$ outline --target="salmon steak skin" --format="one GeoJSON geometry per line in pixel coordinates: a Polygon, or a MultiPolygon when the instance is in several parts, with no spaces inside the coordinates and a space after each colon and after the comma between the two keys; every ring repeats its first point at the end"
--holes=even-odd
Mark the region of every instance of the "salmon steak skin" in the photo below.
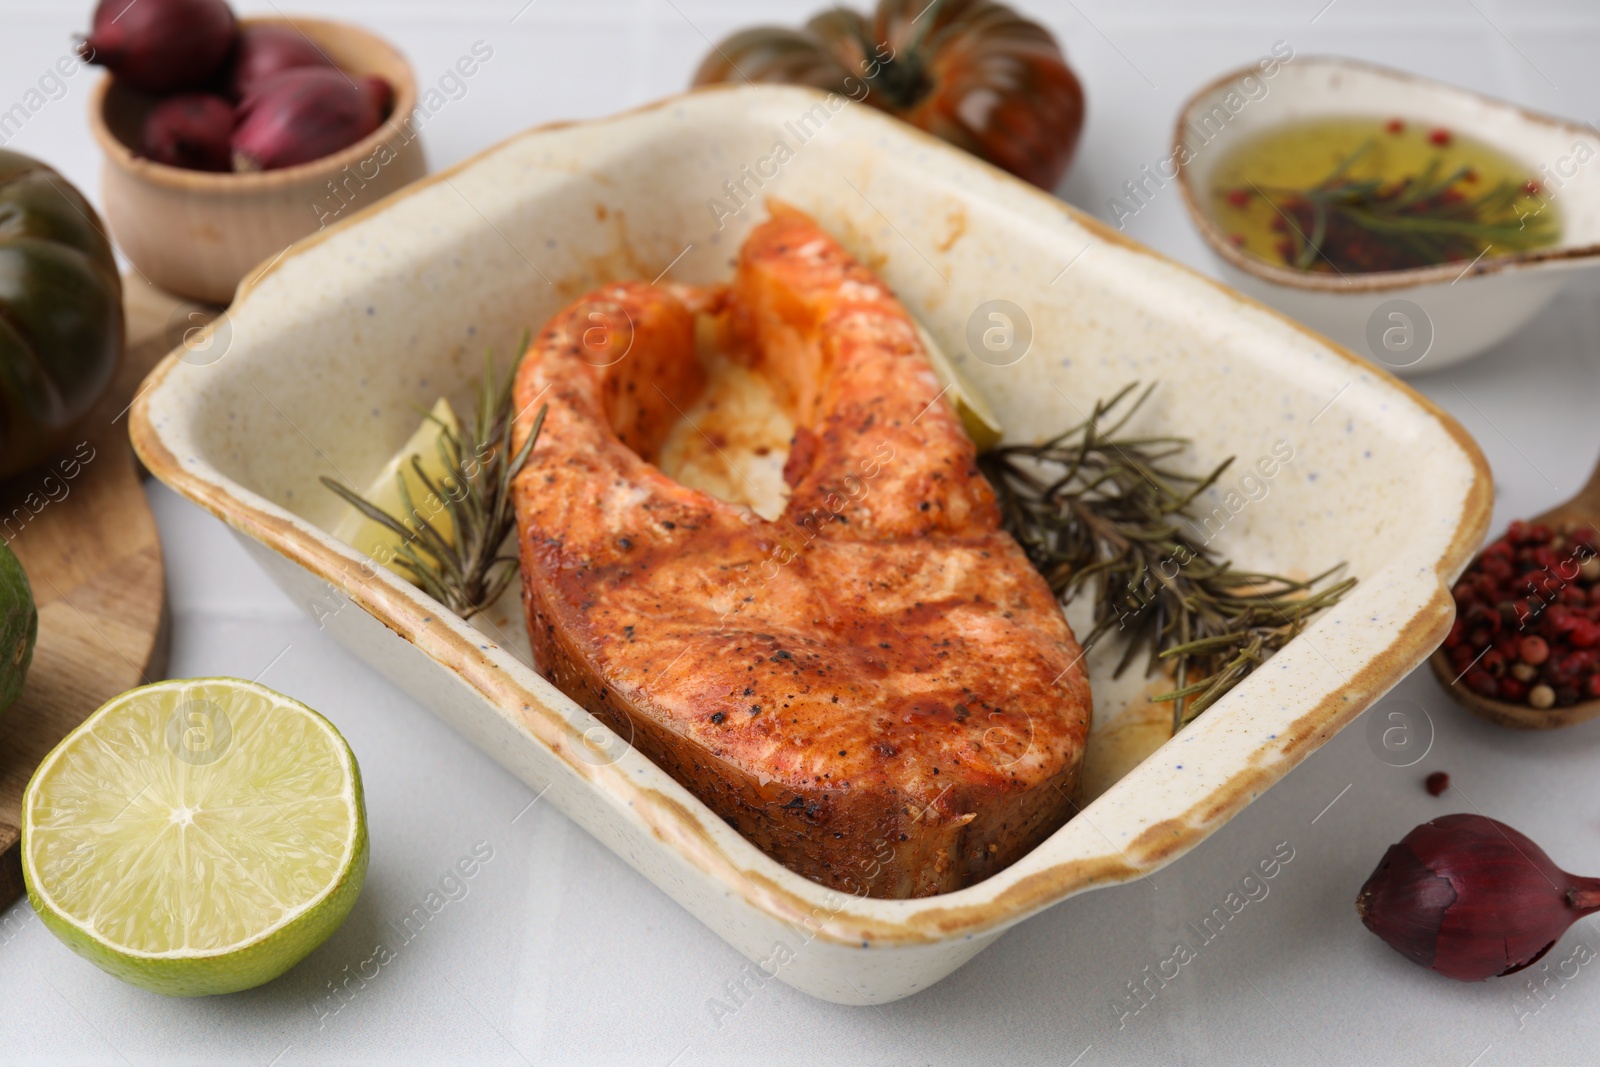
{"type": "Polygon", "coordinates": [[[997,502],[910,318],[885,285],[806,215],[778,204],[742,245],[732,286],[718,293],[636,283],[610,284],[555,315],[532,341],[514,383],[519,448],[541,406],[548,408],[542,433],[512,488],[525,607],[536,667],[553,683],[671,775],[756,846],[794,872],[842,892],[888,898],[923,897],[971,886],[1016,861],[1060,827],[1072,813],[1092,708],[1081,652],[1054,596],[1001,523],[997,502]],[[715,305],[729,342],[770,384],[797,427],[782,474],[791,494],[775,521],[675,481],[651,463],[663,439],[706,384],[696,353],[696,315],[715,305]]]}

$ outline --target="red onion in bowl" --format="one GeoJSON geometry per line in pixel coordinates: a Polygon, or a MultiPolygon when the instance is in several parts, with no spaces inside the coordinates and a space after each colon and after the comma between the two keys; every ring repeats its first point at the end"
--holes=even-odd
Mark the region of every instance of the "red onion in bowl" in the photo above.
{"type": "Polygon", "coordinates": [[[142,150],[148,158],[167,165],[197,170],[225,172],[231,170],[231,137],[235,123],[234,107],[222,97],[207,93],[189,93],[167,98],[156,105],[147,116],[142,133],[142,150]]]}
{"type": "Polygon", "coordinates": [[[308,67],[285,71],[265,81],[239,108],[239,121],[231,138],[234,170],[244,172],[278,169],[316,160],[357,142],[381,126],[392,100],[393,91],[385,80],[371,75],[352,77],[337,69],[308,67]]]}
{"type": "Polygon", "coordinates": [[[225,0],[101,0],[94,13],[92,33],[80,43],[79,52],[88,61],[106,67],[115,77],[135,89],[158,95],[206,86],[219,72],[233,45],[236,27],[235,17],[225,0]]]}
{"type": "Polygon", "coordinates": [[[243,101],[274,76],[287,70],[310,67],[334,67],[333,63],[319,47],[301,31],[292,27],[271,24],[241,26],[236,47],[226,77],[227,91],[234,101],[243,101]]]}

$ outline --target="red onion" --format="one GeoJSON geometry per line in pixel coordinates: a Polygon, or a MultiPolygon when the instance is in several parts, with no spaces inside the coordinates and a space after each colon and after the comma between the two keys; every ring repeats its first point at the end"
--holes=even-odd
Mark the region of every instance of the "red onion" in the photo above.
{"type": "Polygon", "coordinates": [[[144,154],[155,161],[173,166],[206,171],[227,171],[231,169],[231,140],[235,119],[234,108],[223,97],[206,93],[190,93],[167,98],[159,103],[147,116],[143,129],[142,143],[144,154]]]}
{"type": "Polygon", "coordinates": [[[114,76],[131,87],[148,93],[161,94],[203,87],[218,73],[232,46],[236,26],[234,15],[225,0],[101,0],[94,13],[92,33],[80,44],[80,52],[86,60],[106,67],[114,76]]]}
{"type": "Polygon", "coordinates": [[[379,128],[392,100],[392,89],[383,79],[370,75],[353,78],[336,69],[307,67],[285,71],[267,80],[240,106],[240,120],[231,139],[235,171],[253,171],[283,168],[321,158],[357,142],[379,128]]]}
{"type": "Polygon", "coordinates": [[[1441,817],[1416,827],[1388,851],[1357,897],[1356,908],[1366,926],[1402,955],[1445,976],[1462,981],[1481,981],[1519,971],[1540,959],[1577,919],[1600,910],[1600,879],[1576,877],[1560,869],[1536,844],[1515,830],[1495,820],[1471,813],[1441,817]]]}
{"type": "Polygon", "coordinates": [[[242,101],[273,76],[287,70],[308,67],[333,67],[333,63],[305,34],[294,28],[271,24],[241,26],[236,49],[226,79],[229,95],[236,101],[242,101]]]}

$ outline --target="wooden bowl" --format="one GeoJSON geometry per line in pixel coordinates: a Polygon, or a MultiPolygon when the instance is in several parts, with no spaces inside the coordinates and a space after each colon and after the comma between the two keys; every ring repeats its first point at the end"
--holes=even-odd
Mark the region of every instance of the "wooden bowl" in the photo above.
{"type": "Polygon", "coordinates": [[[1460,682],[1462,672],[1455,671],[1443,646],[1430,655],[1429,664],[1438,682],[1455,701],[1473,713],[1499,726],[1524,730],[1541,730],[1562,728],[1586,722],[1600,715],[1600,701],[1588,700],[1564,707],[1556,706],[1545,709],[1479,696],[1460,682]]]}
{"type": "MultiPolygon", "coordinates": [[[[1571,705],[1538,709],[1529,705],[1480,696],[1462,683],[1465,673],[1455,669],[1442,644],[1430,657],[1430,665],[1438,681],[1448,695],[1477,715],[1504,727],[1533,730],[1562,728],[1600,717],[1600,699],[1583,700],[1571,705]]],[[[1573,530],[1593,527],[1600,522],[1600,465],[1596,466],[1584,486],[1571,498],[1527,520],[1530,525],[1544,525],[1561,534],[1570,534],[1573,530]]]]}
{"type": "Polygon", "coordinates": [[[150,282],[175,294],[217,304],[230,303],[238,283],[258,265],[281,254],[288,246],[422,176],[428,168],[412,115],[417,105],[416,80],[408,63],[392,46],[358,27],[312,18],[254,18],[241,20],[244,25],[278,24],[301,30],[342,69],[352,74],[375,74],[387,80],[395,92],[389,120],[367,138],[331,155],[297,166],[249,174],[203,172],[167,166],[135,155],[143,122],[157,98],[132,90],[108,77],[97,85],[90,104],[90,126],[105,155],[102,182],[103,211],[117,247],[150,282]]]}

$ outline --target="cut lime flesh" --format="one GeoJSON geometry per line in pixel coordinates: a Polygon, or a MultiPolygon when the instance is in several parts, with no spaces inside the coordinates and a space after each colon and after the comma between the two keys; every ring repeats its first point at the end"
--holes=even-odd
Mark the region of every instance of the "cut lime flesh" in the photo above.
{"type": "MultiPolygon", "coordinates": [[[[459,435],[459,422],[450,404],[442,396],[404,445],[391,458],[362,494],[364,498],[391,515],[402,518],[411,529],[417,529],[417,516],[408,515],[396,478],[403,477],[414,508],[450,543],[454,538],[453,521],[443,501],[433,499],[413,468],[412,457],[417,457],[425,474],[438,487],[450,481],[448,467],[440,454],[439,443],[445,426],[459,435]]],[[[400,536],[390,529],[370,519],[351,506],[333,531],[334,535],[404,577],[410,579],[410,573],[393,562],[399,554],[400,536]]]]}
{"type": "Polygon", "coordinates": [[[30,901],[47,928],[81,955],[121,979],[167,995],[202,995],[251,988],[284,973],[336,930],[355,902],[365,875],[368,846],[359,769],[346,743],[329,722],[305,706],[254,682],[216,678],[167,681],[129,691],[102,706],[43,760],[26,789],[22,807],[22,861],[30,901]]]}
{"type": "Polygon", "coordinates": [[[979,454],[985,452],[1000,444],[1004,431],[1000,422],[990,406],[973,384],[950,359],[927,330],[913,317],[913,322],[937,377],[946,388],[948,396],[968,435],[973,441],[979,454]]]}

